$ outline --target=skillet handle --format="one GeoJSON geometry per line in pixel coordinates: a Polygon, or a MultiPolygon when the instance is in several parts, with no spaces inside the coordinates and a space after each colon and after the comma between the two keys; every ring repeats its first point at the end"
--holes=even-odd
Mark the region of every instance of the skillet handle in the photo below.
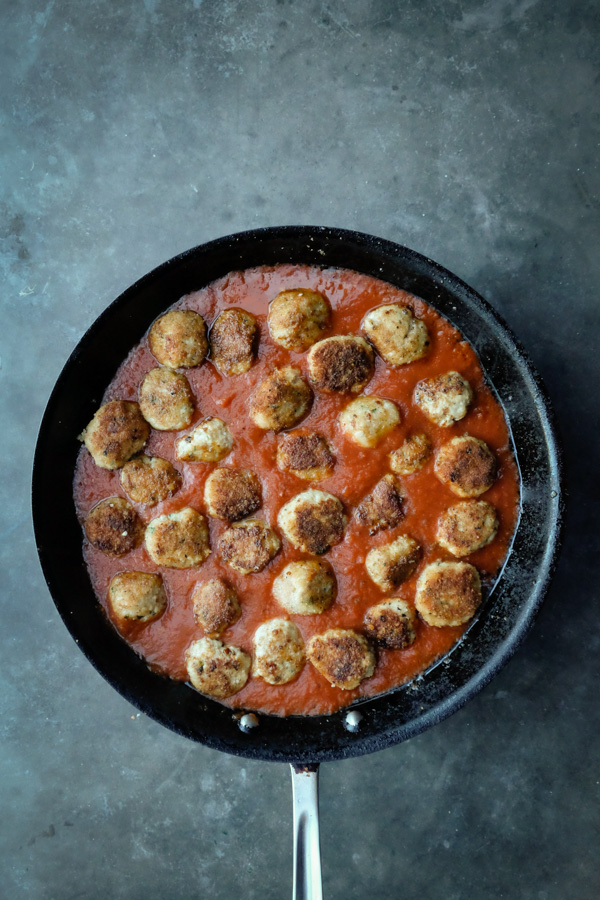
{"type": "Polygon", "coordinates": [[[293,792],[294,828],[294,881],[293,900],[322,900],[322,890],[319,827],[318,792],[318,764],[300,765],[291,764],[293,792]]]}

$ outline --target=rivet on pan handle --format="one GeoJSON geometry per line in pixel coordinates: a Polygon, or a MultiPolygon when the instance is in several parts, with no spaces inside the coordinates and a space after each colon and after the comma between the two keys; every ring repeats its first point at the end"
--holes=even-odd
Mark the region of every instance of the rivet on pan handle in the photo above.
{"type": "Polygon", "coordinates": [[[319,829],[318,786],[318,764],[299,765],[291,764],[293,795],[294,843],[293,876],[294,883],[293,900],[322,900],[322,886],[319,829]]]}

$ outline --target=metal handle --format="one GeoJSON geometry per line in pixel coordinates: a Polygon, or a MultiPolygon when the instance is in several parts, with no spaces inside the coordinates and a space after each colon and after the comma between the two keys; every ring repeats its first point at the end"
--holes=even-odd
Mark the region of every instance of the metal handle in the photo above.
{"type": "Polygon", "coordinates": [[[294,881],[293,900],[322,900],[322,887],[319,830],[318,789],[318,764],[302,766],[291,764],[292,773],[294,822],[294,881]]]}

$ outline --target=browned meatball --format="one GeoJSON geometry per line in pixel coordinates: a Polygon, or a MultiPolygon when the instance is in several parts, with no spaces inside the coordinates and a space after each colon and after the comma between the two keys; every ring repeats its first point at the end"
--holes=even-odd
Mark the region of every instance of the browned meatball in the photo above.
{"type": "Polygon", "coordinates": [[[445,511],[439,519],[436,538],[439,544],[455,556],[459,557],[466,556],[486,546],[495,538],[498,528],[498,521],[494,507],[485,501],[468,500],[456,504],[445,511]]]}
{"type": "Polygon", "coordinates": [[[407,535],[402,535],[390,543],[381,545],[372,549],[366,557],[365,563],[369,576],[383,591],[390,592],[394,590],[411,576],[415,570],[421,558],[421,548],[417,541],[407,535]]]}
{"type": "Polygon", "coordinates": [[[312,664],[333,686],[346,690],[353,690],[365,679],[373,674],[375,666],[375,655],[367,639],[362,635],[352,630],[335,628],[312,637],[307,646],[307,657],[312,664]]]}
{"type": "Polygon", "coordinates": [[[220,699],[224,699],[236,693],[243,688],[249,677],[251,666],[251,657],[240,648],[230,645],[226,645],[214,638],[205,637],[192,643],[186,652],[186,665],[190,681],[195,688],[202,693],[220,699]]]}
{"type": "Polygon", "coordinates": [[[292,289],[280,292],[271,303],[269,308],[268,319],[269,329],[274,342],[289,350],[300,351],[306,350],[319,339],[329,323],[331,312],[326,298],[320,293],[307,289],[292,289]]]}
{"type": "Polygon", "coordinates": [[[398,449],[389,454],[390,467],[394,473],[401,475],[408,475],[413,474],[421,469],[432,456],[433,448],[431,441],[424,433],[418,433],[408,437],[398,449]]]}
{"type": "Polygon", "coordinates": [[[87,538],[93,546],[110,556],[120,557],[136,548],[141,543],[144,532],[144,524],[134,509],[128,501],[119,497],[110,497],[97,504],[88,514],[84,522],[84,528],[87,538]]]}
{"type": "Polygon", "coordinates": [[[405,365],[424,356],[427,352],[429,345],[429,337],[427,327],[422,321],[415,317],[410,309],[395,303],[372,309],[365,317],[362,324],[363,329],[382,357],[387,363],[393,366],[405,365]]]}
{"type": "Polygon", "coordinates": [[[155,429],[163,431],[176,431],[186,427],[191,422],[195,406],[194,396],[186,376],[169,368],[163,367],[153,369],[146,375],[140,387],[140,407],[144,417],[155,429]]]}
{"type": "Polygon", "coordinates": [[[307,413],[312,401],[312,392],[301,376],[300,370],[292,367],[274,369],[255,389],[250,399],[250,417],[257,426],[264,430],[279,431],[297,424],[307,413]]]}
{"type": "Polygon", "coordinates": [[[126,462],[143,448],[150,435],[150,428],[143,416],[138,403],[120,400],[112,400],[101,406],[79,437],[83,441],[98,467],[112,470],[122,467],[126,462]]]}
{"type": "Polygon", "coordinates": [[[209,533],[206,519],[196,510],[190,507],[186,507],[175,512],[157,517],[150,522],[146,528],[145,539],[147,551],[156,564],[172,568],[181,569],[200,566],[210,554],[209,533]]]}
{"type": "Polygon", "coordinates": [[[231,522],[237,521],[252,514],[260,507],[262,500],[261,484],[257,476],[252,471],[222,467],[215,469],[208,477],[205,483],[204,496],[209,515],[231,522]]]}
{"type": "Polygon", "coordinates": [[[235,523],[222,534],[218,543],[218,549],[223,560],[235,570],[245,575],[261,571],[274,557],[280,549],[280,543],[279,538],[266,522],[255,519],[247,519],[241,522],[235,523]]]}
{"type": "Polygon", "coordinates": [[[338,498],[326,492],[310,489],[295,496],[282,507],[278,515],[278,525],[293,546],[303,551],[319,555],[327,553],[333,545],[339,543],[343,538],[347,520],[341,503],[338,498]]]}
{"type": "Polygon", "coordinates": [[[217,578],[196,585],[192,594],[192,599],[195,619],[209,637],[217,637],[227,628],[240,618],[241,608],[236,591],[222,580],[217,578]]]}
{"type": "Polygon", "coordinates": [[[415,639],[415,613],[408,603],[400,598],[393,598],[383,601],[370,608],[365,615],[365,633],[374,643],[387,649],[403,649],[411,645],[415,639]]]}
{"type": "Polygon", "coordinates": [[[210,334],[211,357],[218,370],[225,375],[237,375],[247,372],[251,367],[256,356],[259,333],[256,319],[249,313],[240,309],[229,309],[222,312],[213,323],[210,334]]]}
{"type": "Polygon", "coordinates": [[[301,633],[295,624],[285,619],[277,618],[263,623],[255,632],[253,640],[254,658],[252,671],[254,675],[273,685],[285,684],[296,678],[303,667],[305,662],[305,646],[301,633]]]}
{"type": "Polygon", "coordinates": [[[151,506],[155,505],[177,491],[181,485],[182,481],[180,474],[168,461],[159,457],[152,457],[141,455],[126,463],[121,470],[120,478],[123,489],[133,501],[151,506]]]}
{"type": "Polygon", "coordinates": [[[437,627],[457,626],[465,623],[471,619],[480,605],[482,598],[480,577],[476,568],[466,562],[450,562],[438,561],[427,565],[418,579],[415,600],[416,609],[427,624],[437,627]]]}
{"type": "Polygon", "coordinates": [[[454,424],[465,416],[473,399],[473,392],[468,381],[455,371],[451,371],[420,381],[415,387],[413,397],[415,403],[431,421],[440,426],[448,427],[454,424]]]}
{"type": "Polygon", "coordinates": [[[312,346],[308,354],[309,377],[311,382],[317,389],[327,392],[360,392],[372,377],[374,370],[374,353],[367,341],[357,335],[338,335],[320,341],[312,346]]]}
{"type": "Polygon", "coordinates": [[[369,533],[374,534],[380,530],[395,527],[400,521],[403,515],[403,496],[401,483],[394,475],[388,474],[383,477],[375,486],[370,494],[365,497],[356,510],[357,519],[369,528],[369,533]]]}
{"type": "Polygon", "coordinates": [[[109,601],[114,617],[121,623],[132,621],[146,622],[155,619],[163,612],[167,605],[167,600],[162,577],[158,574],[143,572],[121,572],[112,578],[109,588],[109,601]]]}
{"type": "Polygon", "coordinates": [[[453,439],[441,447],[436,456],[434,470],[439,480],[448,486],[453,493],[464,498],[477,497],[492,487],[496,479],[498,466],[496,459],[486,443],[469,435],[465,435],[453,439]]]}
{"type": "Polygon", "coordinates": [[[329,476],[333,470],[335,458],[326,439],[321,434],[303,429],[299,429],[284,434],[279,438],[277,448],[277,466],[283,471],[288,471],[300,479],[312,481],[320,480],[329,476]]]}
{"type": "Polygon", "coordinates": [[[151,352],[160,364],[172,368],[200,366],[206,355],[208,347],[205,323],[201,315],[191,310],[172,310],[155,321],[150,330],[148,340],[151,352]]]}

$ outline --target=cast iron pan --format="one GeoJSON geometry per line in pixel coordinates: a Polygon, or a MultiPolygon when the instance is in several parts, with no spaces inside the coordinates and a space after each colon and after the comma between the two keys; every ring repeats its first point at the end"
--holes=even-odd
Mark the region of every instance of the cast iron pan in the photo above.
{"type": "Polygon", "coordinates": [[[557,555],[561,514],[561,466],[552,419],[545,393],[524,352],[504,324],[484,300],[457,277],[414,251],[364,234],[321,227],[278,227],[239,233],[199,246],[163,264],[127,290],[96,320],[69,358],[54,388],[42,422],[34,461],[33,508],[36,539],[44,574],[58,611],[79,647],[108,682],[141,711],[176,732],[215,749],[251,758],[307,764],[370,753],[410,738],[457,710],[490,680],[521,643],[542,601],[557,555]],[[183,296],[236,269],[289,262],[348,268],[383,279],[424,299],[449,320],[475,348],[488,380],[495,390],[508,420],[521,478],[522,507],[515,538],[501,577],[463,639],[444,659],[410,684],[360,704],[361,720],[356,734],[347,730],[345,710],[329,716],[280,718],[260,715],[258,727],[244,734],[231,710],[201,696],[188,686],[154,674],[109,625],[92,591],[82,556],[82,535],[72,500],[72,480],[79,444],[77,437],[102,402],[103,393],[121,362],[162,311],[183,296]]]}

